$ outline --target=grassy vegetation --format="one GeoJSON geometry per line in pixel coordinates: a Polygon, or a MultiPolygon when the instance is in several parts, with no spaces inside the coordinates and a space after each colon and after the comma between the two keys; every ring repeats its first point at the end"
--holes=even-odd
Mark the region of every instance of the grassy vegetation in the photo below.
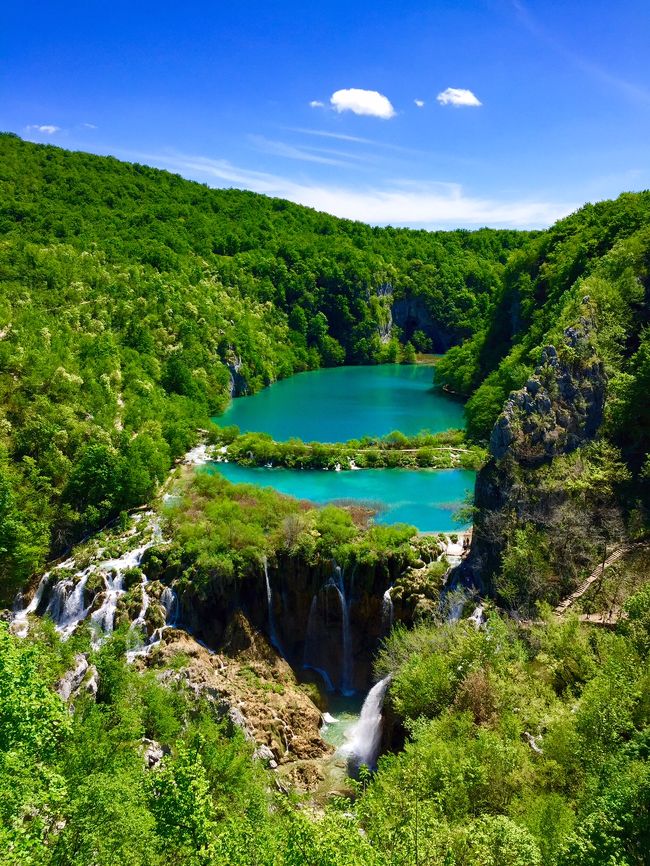
{"type": "MultiPolygon", "coordinates": [[[[650,591],[647,583],[624,604],[628,617],[615,632],[585,628],[574,617],[558,623],[551,618],[520,634],[493,610],[484,629],[478,631],[466,621],[449,626],[426,620],[412,630],[395,629],[378,658],[377,673],[393,672],[389,701],[406,722],[409,735],[404,751],[381,758],[376,776],[362,774],[353,800],[338,796],[316,814],[275,789],[273,775],[251,759],[252,745],[220,719],[214,705],[196,697],[179,676],[162,681],[153,671],[138,672],[124,664],[125,635],[120,631],[95,654],[83,632],[62,645],[45,620],[21,642],[0,623],[0,838],[3,864],[55,866],[161,866],[180,862],[200,866],[298,866],[309,862],[326,866],[411,866],[414,862],[442,866],[601,866],[606,863],[634,866],[646,863],[649,849],[650,772],[647,759],[650,724],[650,591]],[[81,689],[70,713],[52,687],[82,649],[98,669],[97,698],[81,689]],[[163,760],[150,770],[143,757],[145,736],[163,746],[163,760]]],[[[176,674],[182,673],[182,657],[173,663],[176,674]]]]}
{"type": "Polygon", "coordinates": [[[295,469],[334,469],[338,466],[342,471],[354,468],[450,468],[457,467],[478,470],[485,460],[485,449],[466,443],[462,430],[451,430],[436,434],[424,433],[408,437],[397,430],[383,437],[368,437],[337,444],[315,442],[305,443],[297,437],[284,442],[276,442],[269,434],[257,433],[240,434],[238,428],[227,427],[211,428],[210,437],[219,447],[227,446],[227,459],[245,466],[264,466],[268,464],[295,469]]]}

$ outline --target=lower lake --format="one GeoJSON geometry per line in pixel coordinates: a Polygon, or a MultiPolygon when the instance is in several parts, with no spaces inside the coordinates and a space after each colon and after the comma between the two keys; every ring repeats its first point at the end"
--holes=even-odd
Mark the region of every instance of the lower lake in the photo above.
{"type": "Polygon", "coordinates": [[[350,471],[294,470],[279,468],[250,468],[231,463],[215,463],[210,465],[210,471],[217,471],[233,483],[250,483],[260,486],[270,486],[281,493],[320,504],[333,503],[365,505],[378,509],[374,521],[383,524],[405,523],[413,525],[423,532],[452,532],[465,528],[462,523],[454,521],[453,514],[474,487],[475,472],[459,469],[442,470],[374,469],[350,471]]]}

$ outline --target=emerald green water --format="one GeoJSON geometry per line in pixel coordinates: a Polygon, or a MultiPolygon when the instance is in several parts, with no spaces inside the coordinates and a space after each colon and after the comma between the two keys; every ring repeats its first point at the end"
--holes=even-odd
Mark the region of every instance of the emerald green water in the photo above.
{"type": "Polygon", "coordinates": [[[215,463],[209,468],[220,473],[233,483],[248,483],[272,487],[282,493],[321,504],[334,502],[364,504],[379,509],[374,519],[377,523],[392,524],[401,522],[413,525],[421,531],[450,532],[464,527],[453,519],[453,514],[468,493],[473,490],[475,473],[467,470],[443,470],[373,469],[353,471],[293,470],[281,468],[250,468],[231,463],[215,463]]]}
{"type": "Polygon", "coordinates": [[[244,432],[267,432],[278,442],[297,436],[305,441],[340,442],[365,436],[380,436],[398,430],[409,436],[424,430],[438,432],[464,426],[462,405],[431,387],[435,367],[419,365],[378,365],[368,366],[328,368],[302,373],[276,383],[252,396],[234,399],[226,412],[215,420],[222,425],[236,425],[244,432]]]}
{"type": "MultiPolygon", "coordinates": [[[[464,426],[460,403],[432,390],[433,367],[384,365],[378,366],[332,368],[303,373],[277,383],[253,396],[234,399],[227,411],[217,419],[220,424],[237,424],[243,432],[266,432],[279,442],[297,436],[305,441],[339,442],[362,437],[386,435],[396,429],[410,435],[425,430],[436,432],[464,426]]],[[[213,463],[207,470],[219,472],[234,484],[243,482],[272,487],[282,493],[321,504],[336,502],[368,505],[376,510],[375,523],[409,523],[421,531],[450,532],[463,527],[453,519],[453,514],[474,486],[475,473],[467,470],[433,470],[379,469],[350,471],[292,470],[281,468],[252,468],[230,463],[213,463]]]]}

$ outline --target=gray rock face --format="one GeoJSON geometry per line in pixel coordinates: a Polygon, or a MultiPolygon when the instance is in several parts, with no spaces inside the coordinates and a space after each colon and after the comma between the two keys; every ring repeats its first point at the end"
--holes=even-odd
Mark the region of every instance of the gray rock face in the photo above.
{"type": "Polygon", "coordinates": [[[142,738],[143,748],[143,757],[145,765],[148,769],[155,769],[162,760],[165,755],[170,751],[165,749],[157,741],[146,738],[142,738]]]}
{"type": "Polygon", "coordinates": [[[521,390],[511,393],[493,428],[490,441],[491,458],[478,474],[475,491],[475,503],[478,513],[473,535],[471,553],[464,567],[467,579],[490,594],[493,590],[493,579],[501,567],[503,553],[513,522],[539,519],[542,526],[551,521],[563,502],[562,490],[540,496],[536,490],[535,470],[556,457],[567,454],[594,438],[602,421],[606,395],[606,377],[602,362],[596,356],[590,339],[591,323],[583,319],[576,326],[565,329],[563,346],[558,349],[550,345],[543,350],[540,364],[521,390]]]}
{"type": "Polygon", "coordinates": [[[394,300],[391,309],[392,319],[395,325],[401,329],[403,342],[409,341],[415,331],[422,331],[432,342],[434,352],[446,352],[456,340],[457,335],[447,330],[438,322],[433,319],[423,299],[415,296],[415,298],[402,298],[394,300]]]}
{"type": "Polygon", "coordinates": [[[253,754],[253,758],[259,760],[264,763],[269,764],[270,762],[275,760],[275,756],[271,748],[267,744],[262,744],[256,748],[253,754]]]}
{"type": "Polygon", "coordinates": [[[77,654],[75,657],[75,668],[67,672],[58,683],[56,690],[58,695],[66,702],[68,702],[79,695],[84,691],[94,697],[96,695],[98,686],[98,673],[96,667],[88,663],[87,657],[83,654],[77,654]]]}
{"type": "Polygon", "coordinates": [[[523,467],[535,467],[557,455],[569,453],[594,436],[603,418],[606,388],[606,380],[603,365],[594,355],[588,338],[589,324],[584,320],[579,327],[567,328],[564,334],[566,345],[560,356],[553,345],[543,349],[541,363],[523,388],[511,394],[491,433],[490,452],[495,459],[502,460],[508,453],[523,467]]]}

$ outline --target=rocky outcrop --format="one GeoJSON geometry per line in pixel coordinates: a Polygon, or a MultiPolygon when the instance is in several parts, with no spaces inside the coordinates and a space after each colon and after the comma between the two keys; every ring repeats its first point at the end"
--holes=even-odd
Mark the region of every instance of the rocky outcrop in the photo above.
{"type": "Polygon", "coordinates": [[[181,630],[173,631],[154,659],[144,659],[142,663],[151,662],[159,671],[159,678],[167,682],[174,681],[191,691],[195,697],[207,700],[221,717],[228,720],[233,727],[241,729],[247,739],[255,743],[257,756],[269,764],[281,765],[300,760],[318,760],[331,753],[332,749],[320,738],[321,713],[298,682],[291,668],[273,649],[262,634],[255,630],[241,612],[234,616],[228,627],[227,649],[219,653],[213,653],[181,630]]]}
{"type": "Polygon", "coordinates": [[[445,328],[432,317],[424,299],[420,297],[407,297],[394,300],[391,307],[392,322],[401,329],[401,341],[404,343],[409,342],[416,331],[421,331],[431,340],[433,353],[444,353],[453,345],[458,342],[458,335],[445,328]]]}
{"type": "Polygon", "coordinates": [[[570,453],[594,438],[602,421],[606,395],[606,379],[603,363],[597,358],[590,336],[593,324],[582,318],[578,325],[565,330],[563,344],[557,349],[550,344],[543,350],[540,364],[523,388],[511,394],[493,429],[490,442],[490,458],[477,477],[475,496],[477,512],[470,556],[462,568],[465,576],[487,593],[494,592],[494,577],[499,571],[507,537],[518,524],[530,522],[543,526],[549,524],[566,499],[562,488],[542,493],[537,489],[536,471],[554,459],[570,453]]]}
{"type": "Polygon", "coordinates": [[[522,466],[531,467],[539,465],[558,455],[569,453],[594,436],[602,421],[605,398],[605,375],[602,362],[595,357],[588,335],[589,323],[584,319],[578,328],[568,328],[564,334],[566,343],[559,354],[553,345],[547,346],[542,353],[541,363],[522,389],[511,394],[493,429],[490,441],[490,453],[496,461],[510,455],[522,466]]]}
{"type": "Polygon", "coordinates": [[[93,698],[96,694],[98,686],[98,675],[96,667],[89,664],[86,654],[76,654],[75,659],[75,668],[67,671],[56,686],[56,693],[67,703],[83,693],[90,694],[93,698]]]}

